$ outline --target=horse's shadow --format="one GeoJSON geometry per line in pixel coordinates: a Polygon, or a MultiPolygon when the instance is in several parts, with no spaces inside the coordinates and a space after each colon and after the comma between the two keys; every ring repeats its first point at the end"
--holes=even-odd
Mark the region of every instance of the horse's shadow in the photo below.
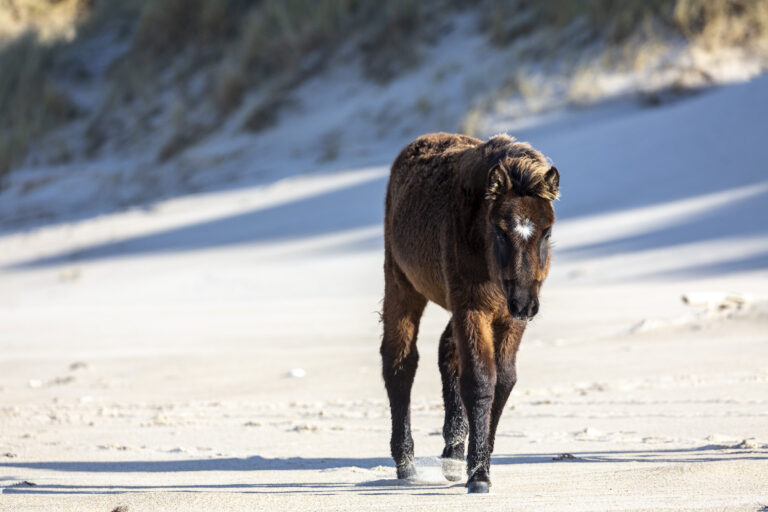
{"type": "Polygon", "coordinates": [[[301,457],[279,458],[267,458],[258,456],[243,458],[216,458],[176,460],[90,461],[13,462],[0,462],[0,467],[9,468],[25,468],[68,472],[109,473],[156,473],[210,471],[271,471],[294,470],[323,470],[354,467],[370,469],[379,466],[393,466],[391,459],[382,457],[378,458],[307,458],[301,457]]]}
{"type": "MultiPolygon", "coordinates": [[[[164,484],[144,483],[92,485],[28,483],[12,478],[2,478],[8,482],[19,482],[2,488],[2,494],[116,494],[130,492],[157,491],[180,492],[225,492],[278,494],[283,493],[337,494],[350,493],[372,495],[398,493],[427,494],[450,492],[463,492],[463,482],[451,483],[432,479],[426,480],[405,481],[394,479],[394,466],[389,458],[268,458],[254,456],[246,458],[220,458],[177,460],[131,461],[92,461],[2,462],[0,468],[42,470],[61,472],[98,473],[123,473],[144,474],[144,480],[150,474],[236,471],[253,473],[252,483],[228,483],[164,484]],[[367,471],[382,466],[392,469],[392,477],[360,481],[301,482],[295,481],[259,483],[259,471],[331,471],[343,469],[357,469],[367,471]]],[[[546,464],[570,464],[646,462],[651,463],[700,463],[742,460],[760,460],[768,462],[768,450],[729,448],[713,445],[692,448],[572,452],[567,458],[555,453],[534,453],[493,456],[493,465],[546,464]]]]}

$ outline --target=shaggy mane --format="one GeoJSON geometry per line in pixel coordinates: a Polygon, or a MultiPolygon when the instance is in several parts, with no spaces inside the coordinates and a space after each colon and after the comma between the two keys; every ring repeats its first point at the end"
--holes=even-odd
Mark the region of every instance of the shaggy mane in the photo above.
{"type": "Polygon", "coordinates": [[[551,201],[559,198],[559,191],[550,187],[544,179],[546,174],[552,166],[545,156],[533,148],[526,142],[517,141],[514,137],[504,134],[493,136],[486,144],[494,166],[498,165],[501,170],[506,173],[512,184],[512,188],[517,194],[535,196],[551,201]]]}

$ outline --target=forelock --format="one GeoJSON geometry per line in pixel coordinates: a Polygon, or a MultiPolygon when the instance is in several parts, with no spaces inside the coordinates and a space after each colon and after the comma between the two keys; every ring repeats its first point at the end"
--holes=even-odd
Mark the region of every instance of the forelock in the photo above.
{"type": "Polygon", "coordinates": [[[545,176],[552,166],[546,157],[526,142],[517,141],[514,137],[504,134],[500,134],[489,139],[488,144],[491,157],[498,162],[499,167],[506,172],[509,177],[515,192],[520,195],[527,195],[539,197],[549,201],[557,199],[559,195],[557,189],[553,190],[546,183],[545,176]]]}

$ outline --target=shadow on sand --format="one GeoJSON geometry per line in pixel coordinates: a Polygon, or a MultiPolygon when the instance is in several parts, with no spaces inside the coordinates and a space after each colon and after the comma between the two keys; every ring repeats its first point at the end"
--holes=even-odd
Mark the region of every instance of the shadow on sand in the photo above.
{"type": "Polygon", "coordinates": [[[119,241],[91,245],[77,250],[22,262],[9,267],[18,269],[44,267],[78,261],[86,261],[160,253],[175,253],[229,245],[278,242],[334,233],[381,224],[383,212],[383,201],[386,178],[378,177],[370,180],[300,199],[292,200],[273,206],[160,231],[155,233],[135,236],[119,241]]]}
{"type": "MultiPolygon", "coordinates": [[[[234,471],[239,472],[252,472],[253,480],[258,480],[258,471],[320,471],[340,469],[355,469],[370,470],[382,466],[394,468],[390,458],[305,458],[299,457],[276,459],[255,456],[246,458],[235,458],[141,461],[78,461],[14,462],[0,463],[0,468],[90,473],[181,473],[234,471]]],[[[437,481],[402,481],[390,478],[356,482],[212,483],[155,485],[151,484],[68,485],[62,484],[38,484],[30,482],[15,483],[3,489],[2,493],[41,494],[110,494],[159,490],[174,492],[192,492],[295,493],[336,494],[345,492],[375,494],[383,494],[403,491],[420,493],[430,490],[444,490],[463,487],[463,483],[455,484],[437,481]]],[[[595,463],[702,463],[741,460],[758,460],[768,462],[768,451],[761,449],[724,448],[718,444],[699,447],[680,449],[598,451],[574,452],[564,459],[557,453],[534,453],[493,456],[493,465],[595,463]]]]}
{"type": "MultiPolygon", "coordinates": [[[[386,177],[376,176],[364,181],[269,207],[136,236],[114,242],[94,244],[70,251],[16,263],[5,268],[20,270],[107,259],[161,253],[170,254],[216,247],[246,244],[266,244],[332,234],[363,228],[381,226],[386,177]]],[[[699,214],[661,224],[641,233],[613,238],[596,243],[586,243],[556,250],[568,259],[575,261],[608,255],[619,255],[706,241],[715,238],[765,236],[766,226],[761,217],[754,214],[766,200],[768,190],[737,203],[717,206],[699,214]]],[[[768,267],[768,251],[761,251],[739,258],[703,264],[699,266],[683,262],[680,268],[665,273],[673,275],[697,276],[762,269],[768,267]]],[[[329,246],[319,252],[379,251],[383,244],[381,233],[329,246]]]]}

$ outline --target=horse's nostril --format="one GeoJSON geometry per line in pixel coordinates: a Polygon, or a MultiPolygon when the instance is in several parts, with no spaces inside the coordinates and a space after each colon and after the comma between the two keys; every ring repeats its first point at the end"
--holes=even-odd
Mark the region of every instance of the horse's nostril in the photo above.
{"type": "Polygon", "coordinates": [[[532,318],[539,312],[539,301],[538,297],[532,297],[530,302],[528,304],[528,316],[532,318]]]}
{"type": "Polygon", "coordinates": [[[522,318],[531,318],[537,314],[539,309],[539,302],[537,298],[523,297],[525,298],[508,298],[508,306],[509,312],[513,317],[522,318]]]}

